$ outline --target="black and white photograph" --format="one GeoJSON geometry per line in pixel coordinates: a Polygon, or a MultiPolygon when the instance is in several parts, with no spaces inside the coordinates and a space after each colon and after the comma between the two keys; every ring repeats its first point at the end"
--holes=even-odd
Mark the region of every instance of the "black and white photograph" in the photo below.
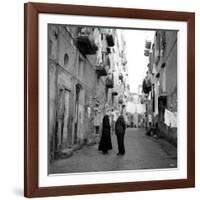
{"type": "Polygon", "coordinates": [[[56,24],[50,23],[47,28],[48,38],[48,117],[48,175],[57,174],[113,171],[174,169],[178,168],[178,133],[177,129],[178,103],[177,78],[177,30],[151,29],[139,29],[127,28],[56,24]]]}

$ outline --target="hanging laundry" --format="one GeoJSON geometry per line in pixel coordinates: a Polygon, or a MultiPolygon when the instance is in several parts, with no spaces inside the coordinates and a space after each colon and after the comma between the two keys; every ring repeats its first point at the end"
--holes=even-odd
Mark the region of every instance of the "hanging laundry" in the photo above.
{"type": "Polygon", "coordinates": [[[170,126],[170,115],[168,110],[166,108],[165,110],[164,119],[164,123],[168,126],[170,126]]]}
{"type": "Polygon", "coordinates": [[[170,119],[171,127],[177,127],[177,113],[176,112],[172,112],[171,119],[170,117],[171,121],[170,119]]]}
{"type": "Polygon", "coordinates": [[[107,43],[106,36],[104,33],[102,36],[102,52],[107,53],[107,49],[108,45],[107,43]]]}
{"type": "Polygon", "coordinates": [[[177,113],[176,112],[172,112],[166,109],[165,108],[164,122],[167,126],[172,127],[177,127],[177,113]]]}

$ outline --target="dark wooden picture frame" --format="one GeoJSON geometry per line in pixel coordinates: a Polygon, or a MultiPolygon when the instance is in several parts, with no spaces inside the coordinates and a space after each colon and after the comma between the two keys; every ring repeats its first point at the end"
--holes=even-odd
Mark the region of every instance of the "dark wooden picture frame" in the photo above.
{"type": "Polygon", "coordinates": [[[194,187],[195,183],[195,13],[183,12],[165,11],[137,9],[101,7],[54,4],[32,3],[25,3],[25,12],[24,23],[25,27],[24,31],[25,41],[24,47],[25,51],[24,60],[24,102],[24,160],[24,196],[29,197],[58,196],[59,195],[75,195],[101,193],[122,192],[146,190],[165,189],[190,187],[194,187]],[[39,121],[38,120],[39,109],[38,96],[39,92],[38,61],[38,17],[40,13],[77,15],[82,16],[97,16],[121,18],[146,19],[161,20],[180,21],[187,22],[187,80],[188,78],[187,87],[187,179],[152,181],[129,182],[83,185],[65,186],[39,187],[38,178],[39,173],[38,162],[39,145],[38,138],[39,133],[38,128],[39,121]]]}

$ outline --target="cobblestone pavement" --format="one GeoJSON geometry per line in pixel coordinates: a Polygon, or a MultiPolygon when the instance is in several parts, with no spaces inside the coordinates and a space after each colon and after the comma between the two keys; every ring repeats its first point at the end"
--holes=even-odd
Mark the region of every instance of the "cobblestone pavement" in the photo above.
{"type": "Polygon", "coordinates": [[[64,173],[87,172],[107,171],[122,170],[148,169],[169,168],[173,168],[177,167],[177,149],[166,141],[162,139],[156,139],[152,137],[145,135],[145,129],[127,128],[125,138],[125,142],[126,154],[123,156],[117,156],[117,144],[116,137],[113,133],[112,137],[112,141],[113,149],[109,151],[109,153],[105,155],[98,151],[98,145],[86,146],[79,150],[74,152],[72,157],[64,159],[56,160],[50,167],[50,173],[64,173]]]}

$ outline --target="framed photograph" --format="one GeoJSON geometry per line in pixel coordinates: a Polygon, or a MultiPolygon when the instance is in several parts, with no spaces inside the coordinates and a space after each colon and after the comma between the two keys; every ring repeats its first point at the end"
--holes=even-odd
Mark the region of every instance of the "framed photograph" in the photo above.
{"type": "Polygon", "coordinates": [[[103,193],[194,187],[195,181],[195,13],[107,7],[35,3],[25,3],[25,43],[24,70],[25,86],[24,91],[25,109],[24,172],[24,196],[33,197],[103,193]]]}

